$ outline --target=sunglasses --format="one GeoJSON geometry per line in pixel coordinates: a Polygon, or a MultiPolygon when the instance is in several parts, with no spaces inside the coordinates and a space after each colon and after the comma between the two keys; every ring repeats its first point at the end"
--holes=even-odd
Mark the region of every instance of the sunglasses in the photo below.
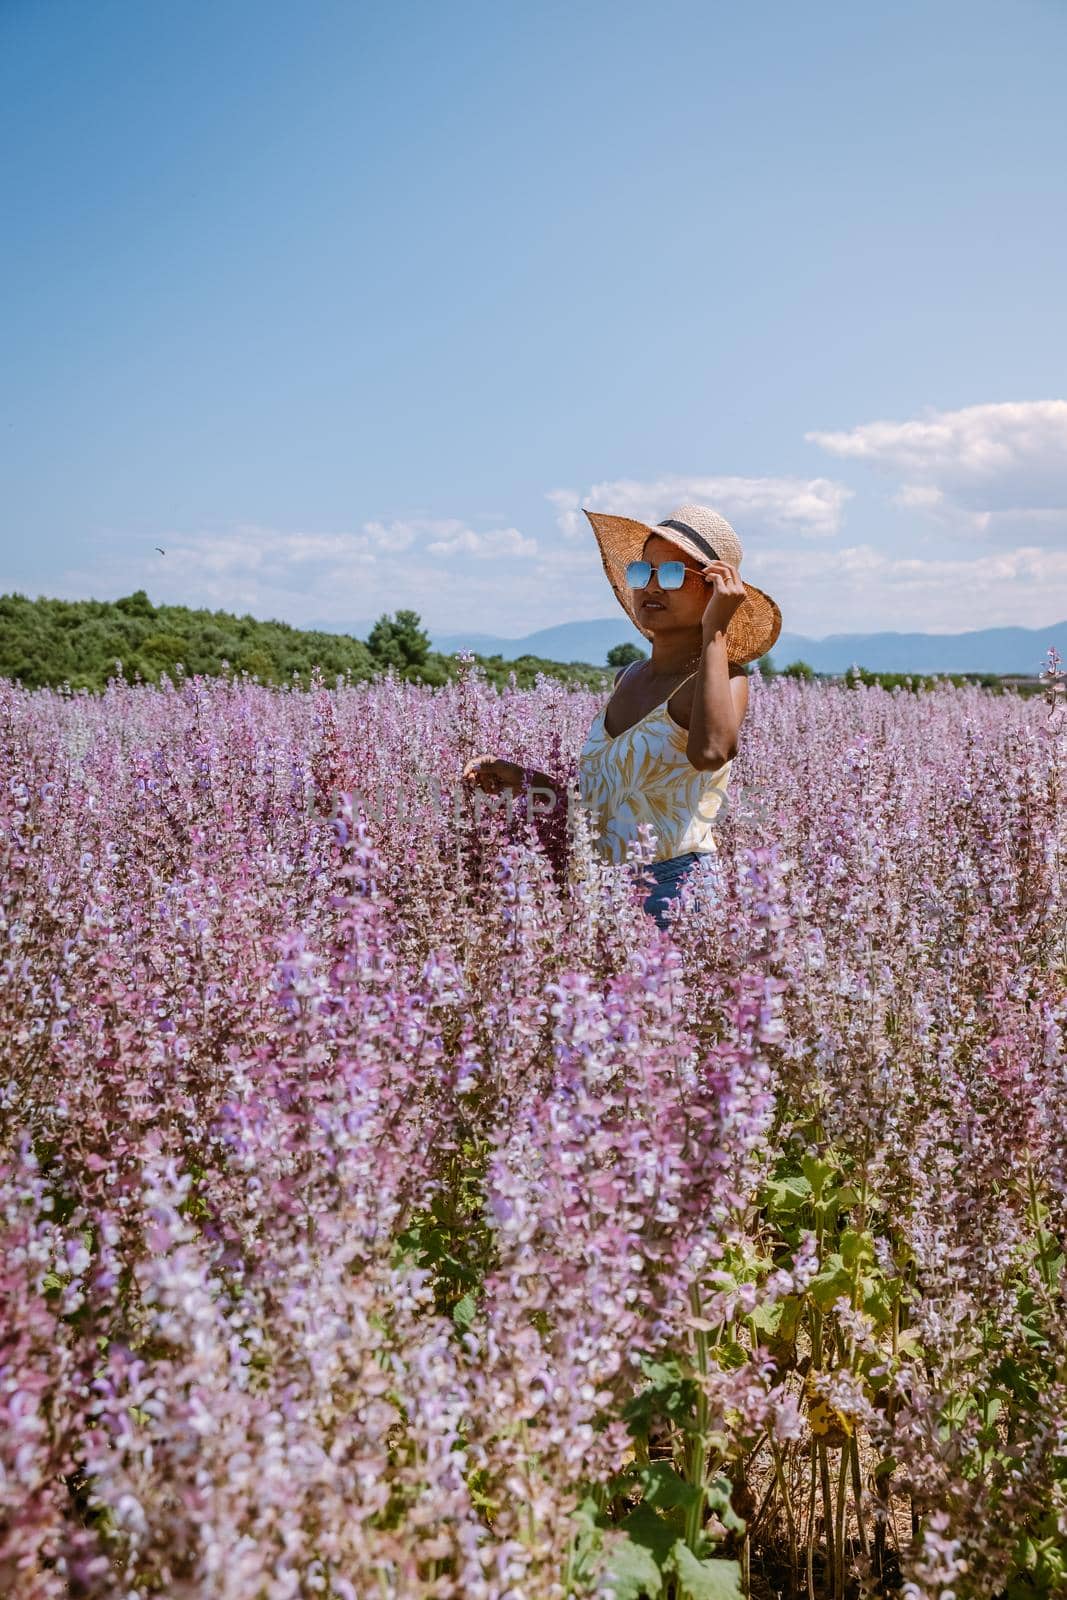
{"type": "Polygon", "coordinates": [[[628,563],[625,571],[626,581],[631,588],[637,590],[644,589],[650,581],[653,571],[657,571],[660,588],[664,590],[676,590],[683,586],[687,574],[702,576],[699,572],[689,568],[680,560],[669,560],[656,567],[646,560],[635,560],[628,563]]]}

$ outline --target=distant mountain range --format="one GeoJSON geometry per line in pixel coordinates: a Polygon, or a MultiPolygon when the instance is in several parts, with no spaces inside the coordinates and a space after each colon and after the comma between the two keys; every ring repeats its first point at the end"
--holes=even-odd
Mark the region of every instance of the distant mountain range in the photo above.
{"type": "Polygon", "coordinates": [[[943,672],[1036,675],[1043,669],[1050,644],[1063,656],[1067,654],[1067,620],[1042,628],[1001,627],[947,634],[884,632],[861,634],[832,634],[818,640],[783,632],[770,654],[779,669],[802,659],[818,672],[841,673],[854,664],[876,672],[935,673],[943,672]]]}
{"type": "MultiPolygon", "coordinates": [[[[841,673],[855,663],[872,671],[925,673],[936,672],[963,672],[1035,675],[1042,669],[1048,647],[1052,644],[1067,659],[1067,621],[1041,628],[1002,627],[948,634],[884,632],[832,634],[820,639],[783,632],[770,654],[779,670],[796,661],[805,661],[817,672],[841,673]]],[[[497,654],[507,661],[527,654],[558,662],[604,663],[609,648],[628,641],[647,651],[647,642],[624,622],[609,618],[560,624],[513,639],[480,632],[430,633],[434,649],[449,655],[464,647],[484,656],[497,654]]],[[[373,622],[345,624],[307,624],[330,632],[351,632],[357,637],[365,637],[373,622]]]]}

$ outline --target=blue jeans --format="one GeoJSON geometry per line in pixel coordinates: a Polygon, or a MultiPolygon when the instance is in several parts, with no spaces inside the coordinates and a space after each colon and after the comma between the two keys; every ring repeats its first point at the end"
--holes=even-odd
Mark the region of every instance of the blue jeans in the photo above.
{"type": "Polygon", "coordinates": [[[711,853],[692,851],[679,856],[644,865],[640,870],[646,885],[651,874],[651,890],[643,904],[643,909],[653,917],[661,929],[668,929],[669,925],[664,909],[669,902],[677,898],[687,877],[696,867],[709,885],[714,879],[717,862],[711,853]]]}

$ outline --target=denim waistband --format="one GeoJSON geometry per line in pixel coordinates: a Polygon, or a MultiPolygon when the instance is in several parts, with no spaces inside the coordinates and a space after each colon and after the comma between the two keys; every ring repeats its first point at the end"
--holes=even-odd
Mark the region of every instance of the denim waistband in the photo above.
{"type": "Polygon", "coordinates": [[[717,852],[694,851],[660,861],[637,865],[635,869],[636,882],[651,889],[643,903],[643,909],[654,918],[661,929],[669,927],[664,908],[679,895],[690,872],[701,864],[707,868],[709,879],[717,862],[717,852]]]}
{"type": "Polygon", "coordinates": [[[642,872],[650,873],[657,883],[662,884],[683,876],[699,861],[713,854],[712,852],[692,851],[681,855],[645,864],[638,869],[642,872]]]}

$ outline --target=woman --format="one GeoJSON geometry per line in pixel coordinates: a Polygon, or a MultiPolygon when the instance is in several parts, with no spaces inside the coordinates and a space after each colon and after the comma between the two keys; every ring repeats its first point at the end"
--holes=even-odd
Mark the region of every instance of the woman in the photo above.
{"type": "MultiPolygon", "coordinates": [[[[693,869],[711,870],[715,854],[714,822],[723,802],[748,703],[748,682],[743,665],[768,651],[782,628],[780,610],[771,598],[739,578],[742,544],[727,520],[706,506],[682,505],[655,527],[632,519],[587,511],[613,591],[635,626],[652,642],[651,656],[617,672],[612,696],[593,722],[579,758],[579,791],[594,820],[596,848],[605,858],[619,863],[642,822],[651,823],[657,840],[653,862],[640,869],[651,889],[643,908],[666,928],[665,908],[693,869]]],[[[462,775],[489,794],[533,784],[554,790],[553,781],[544,774],[500,758],[476,757],[462,775]]]]}

